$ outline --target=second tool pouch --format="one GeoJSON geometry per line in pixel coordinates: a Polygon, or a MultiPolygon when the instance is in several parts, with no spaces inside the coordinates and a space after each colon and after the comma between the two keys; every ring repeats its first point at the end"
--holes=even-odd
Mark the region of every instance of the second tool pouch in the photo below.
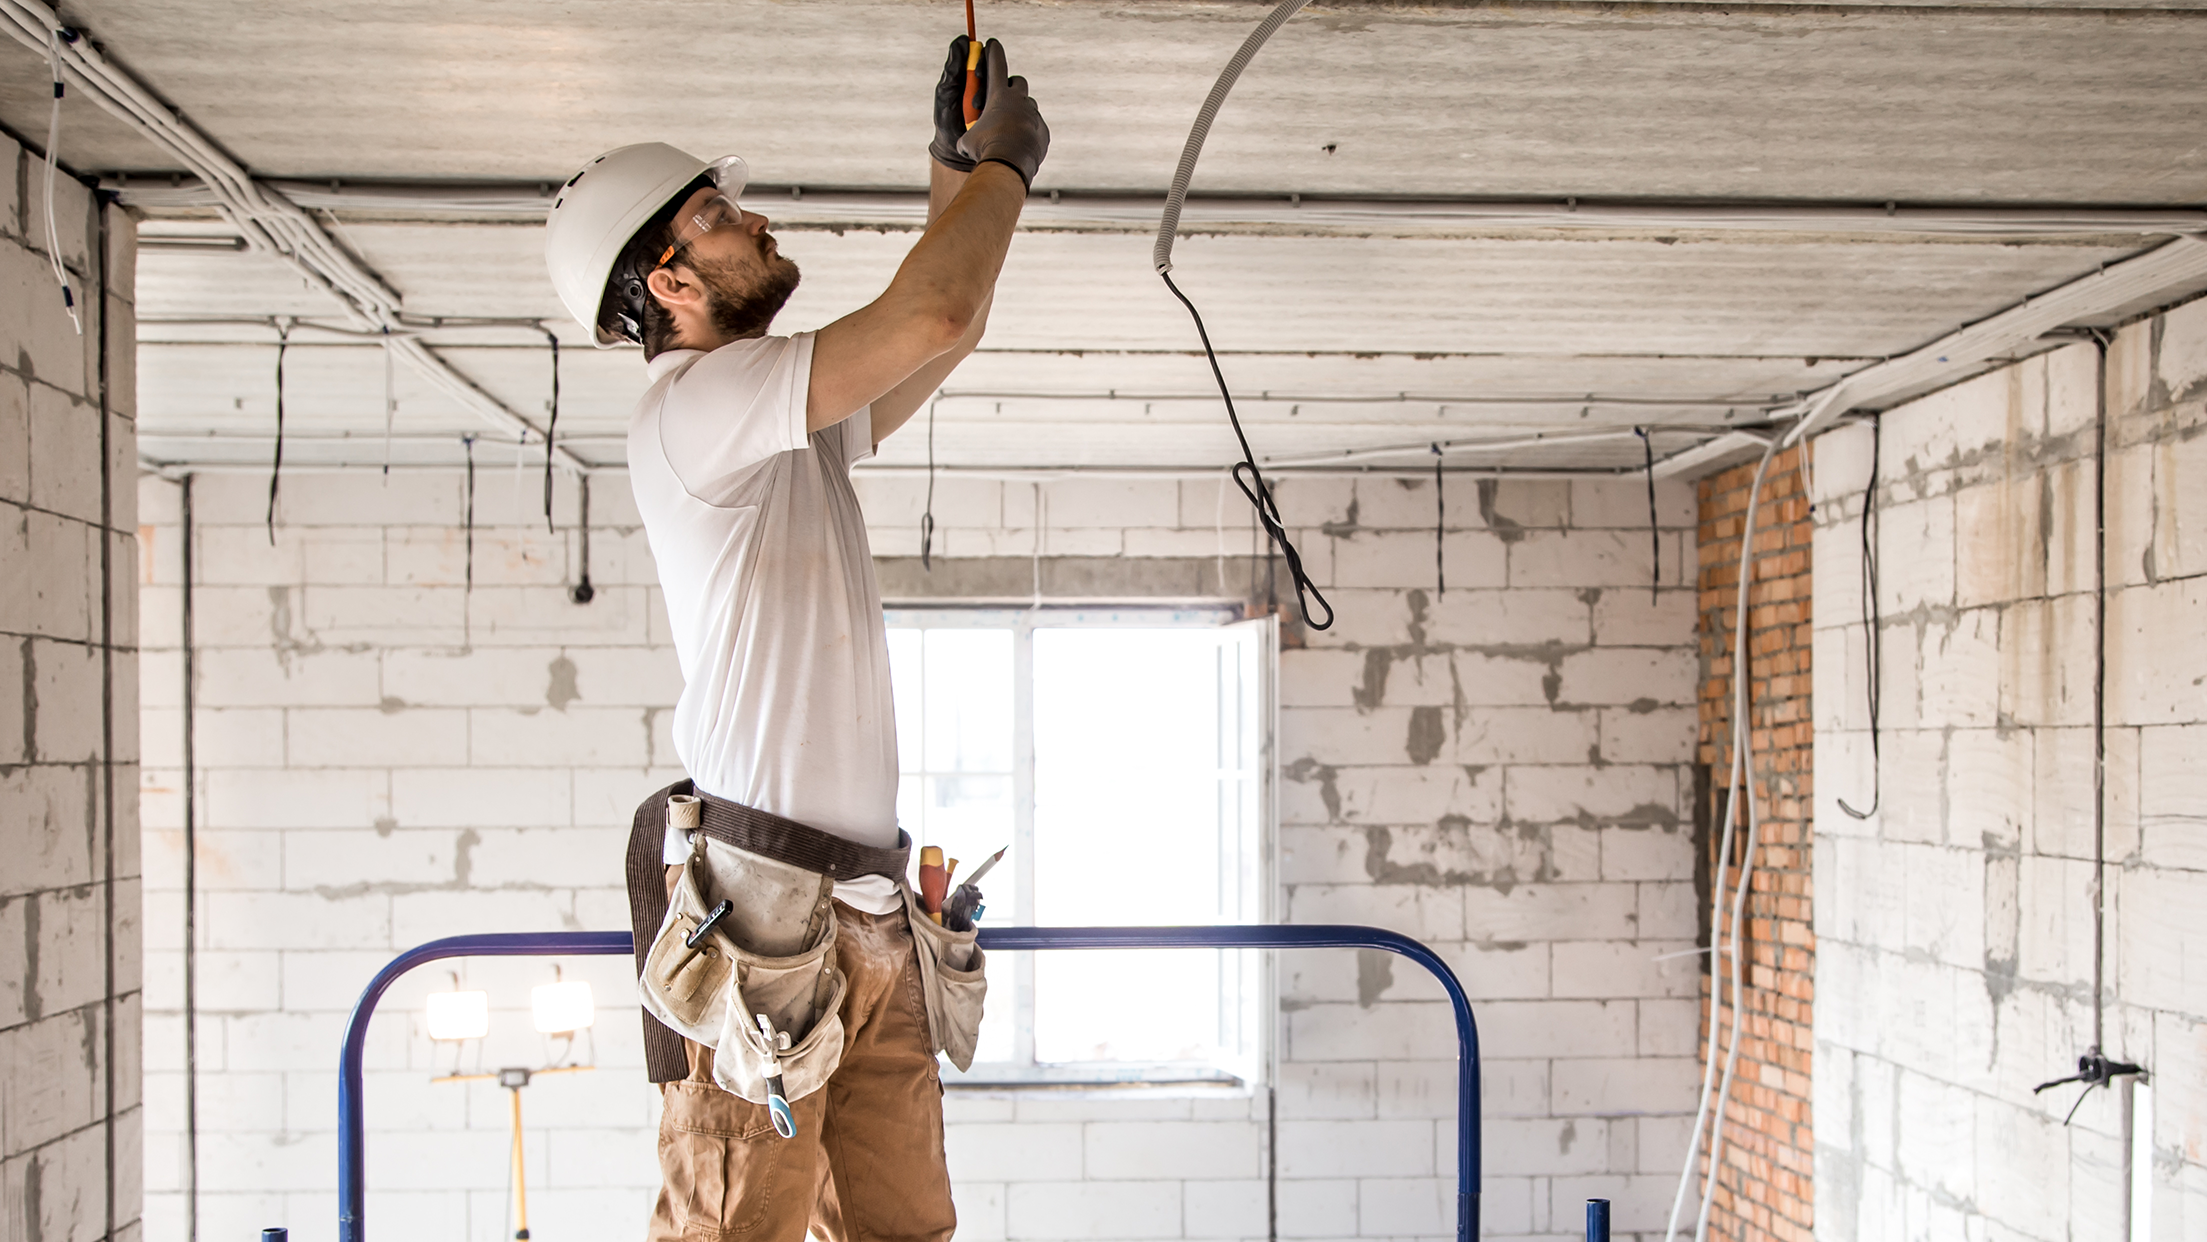
{"type": "Polygon", "coordinates": [[[986,995],[985,956],[977,941],[978,929],[955,932],[938,925],[920,906],[914,893],[908,887],[903,892],[920,970],[933,1051],[944,1053],[961,1072],[970,1068],[974,1058],[986,995]]]}
{"type": "Polygon", "coordinates": [[[834,959],[836,931],[832,878],[696,834],[638,981],[643,1006],[672,1030],[715,1050],[713,1077],[718,1086],[756,1104],[768,1102],[767,1080],[779,1071],[785,1096],[792,1101],[816,1091],[839,1066],[845,1040],[840,1008],[847,984],[834,959]],[[756,1023],[759,1013],[791,1041],[787,1050],[771,1048],[756,1023]]]}

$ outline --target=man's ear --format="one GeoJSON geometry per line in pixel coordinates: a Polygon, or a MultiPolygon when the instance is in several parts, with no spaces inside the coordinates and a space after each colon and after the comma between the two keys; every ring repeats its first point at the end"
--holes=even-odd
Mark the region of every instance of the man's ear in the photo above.
{"type": "Polygon", "coordinates": [[[647,289],[658,302],[671,312],[696,305],[702,301],[702,291],[694,281],[686,278],[686,270],[669,267],[660,267],[653,270],[646,278],[647,289]]]}

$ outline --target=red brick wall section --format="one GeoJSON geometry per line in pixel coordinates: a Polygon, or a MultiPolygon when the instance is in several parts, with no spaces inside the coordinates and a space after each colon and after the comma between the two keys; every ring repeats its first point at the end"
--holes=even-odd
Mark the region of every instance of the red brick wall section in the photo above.
{"type": "MultiPolygon", "coordinates": [[[[1758,511],[1749,610],[1750,715],[1761,840],[1747,904],[1745,1020],[1711,1219],[1710,1238],[1810,1242],[1813,1220],[1813,1148],[1810,1086],[1815,938],[1812,921],[1811,531],[1808,500],[1798,449],[1778,455],[1768,470],[1758,511]]],[[[1708,768],[1710,795],[1707,871],[1714,863],[1722,830],[1721,805],[1730,769],[1735,613],[1741,542],[1754,461],[1703,480],[1699,486],[1699,635],[1703,655],[1698,760],[1708,768]]],[[[1743,807],[1724,891],[1736,884],[1746,825],[1743,807]]],[[[1708,1054],[1707,996],[1712,975],[1704,973],[1701,1052],[1708,1054]]],[[[1722,1031],[1728,1048],[1732,1028],[1727,981],[1722,1031]]],[[[1731,938],[1728,899],[1719,941],[1731,938]]],[[[1707,1137],[1701,1161],[1707,1175],[1707,1137]]]]}

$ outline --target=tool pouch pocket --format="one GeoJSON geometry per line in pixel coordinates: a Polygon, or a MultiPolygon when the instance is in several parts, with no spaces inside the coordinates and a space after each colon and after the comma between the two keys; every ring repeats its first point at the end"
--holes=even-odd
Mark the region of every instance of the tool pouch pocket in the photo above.
{"type": "Polygon", "coordinates": [[[908,887],[904,894],[922,980],[933,1051],[945,1054],[960,1071],[969,1069],[974,1058],[987,988],[984,953],[977,943],[978,929],[955,933],[935,923],[919,905],[916,897],[908,887]]]}
{"type": "Polygon", "coordinates": [[[754,854],[699,834],[670,896],[668,911],[646,959],[638,985],[644,1007],[669,1028],[714,1050],[714,1081],[725,1090],[758,1104],[769,1099],[765,1084],[779,1062],[784,1095],[793,1101],[819,1088],[839,1065],[845,1039],[839,1010],[847,984],[834,959],[836,926],[830,877],[754,854]],[[787,1050],[771,1049],[756,1024],[760,1013],[792,1041],[787,1050]],[[725,899],[730,908],[716,919],[712,914],[725,899]]]}

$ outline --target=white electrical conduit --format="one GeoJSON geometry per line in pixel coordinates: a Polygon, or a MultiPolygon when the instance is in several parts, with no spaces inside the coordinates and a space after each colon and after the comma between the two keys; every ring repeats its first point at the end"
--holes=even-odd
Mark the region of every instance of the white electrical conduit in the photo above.
{"type": "MultiPolygon", "coordinates": [[[[57,55],[60,66],[75,76],[94,102],[184,164],[217,198],[217,210],[253,250],[281,258],[310,284],[335,298],[354,327],[368,332],[403,325],[400,296],[341,246],[312,217],[283,196],[265,188],[244,169],[102,53],[89,36],[65,44],[58,36],[63,26],[56,14],[26,0],[0,0],[0,27],[32,51],[57,55]]],[[[415,340],[394,336],[390,348],[426,379],[466,407],[514,434],[543,435],[526,419],[480,389],[415,340]]],[[[558,454],[560,466],[578,473],[588,468],[581,460],[563,452],[558,454]]]]}
{"type": "Polygon", "coordinates": [[[58,28],[48,30],[47,49],[52,76],[52,101],[45,157],[44,210],[48,252],[53,274],[63,296],[65,308],[77,335],[83,335],[83,327],[63,262],[55,212],[54,184],[57,173],[58,150],[61,107],[64,91],[60,49],[61,41],[58,28]]]}
{"type": "Polygon", "coordinates": [[[1759,843],[1759,822],[1752,770],[1752,726],[1749,716],[1749,605],[1754,556],[1753,545],[1760,492],[1768,469],[1783,441],[1775,435],[1766,447],[1752,481],[1743,528],[1733,631],[1732,678],[1734,685],[1731,735],[1733,758],[1726,793],[1726,821],[1714,872],[1711,933],[1712,965],[1709,1018],[1709,1042],[1703,1084],[1684,1165],[1663,1239],[1668,1242],[1677,1234],[1678,1219],[1693,1177],[1705,1126],[1710,1134],[1709,1173],[1704,1186],[1694,1237],[1699,1242],[1706,1237],[1721,1156],[1724,1114],[1735,1072],[1742,1032],[1745,965],[1741,949],[1744,908],[1759,843]],[[1743,793],[1746,804],[1748,831],[1732,902],[1731,945],[1728,953],[1717,953],[1724,903],[1724,882],[1743,793]],[[1732,1037],[1719,1086],[1716,1069],[1721,1017],[1720,980],[1715,967],[1726,959],[1731,964],[1732,1037]]]}

